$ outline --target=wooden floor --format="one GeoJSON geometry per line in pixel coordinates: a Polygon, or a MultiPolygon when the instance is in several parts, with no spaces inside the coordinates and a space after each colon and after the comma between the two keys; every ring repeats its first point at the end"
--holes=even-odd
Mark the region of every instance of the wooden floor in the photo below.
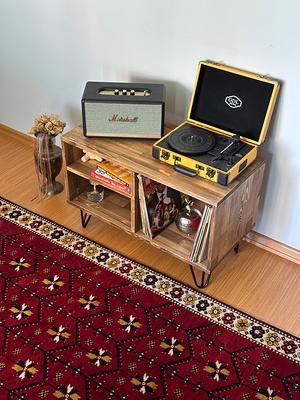
{"type": "MultiPolygon", "coordinates": [[[[93,218],[86,229],[81,228],[79,210],[67,204],[63,193],[41,202],[36,199],[37,190],[33,157],[33,148],[31,142],[22,135],[12,134],[6,130],[0,128],[0,195],[14,202],[53,220],[108,247],[113,250],[151,267],[188,285],[193,286],[193,282],[187,265],[156,249],[150,245],[102,222],[93,218]]],[[[232,251],[217,268],[213,273],[210,285],[204,292],[234,307],[270,324],[274,325],[295,335],[300,337],[300,266],[246,242],[243,242],[238,256],[232,251]]]]}

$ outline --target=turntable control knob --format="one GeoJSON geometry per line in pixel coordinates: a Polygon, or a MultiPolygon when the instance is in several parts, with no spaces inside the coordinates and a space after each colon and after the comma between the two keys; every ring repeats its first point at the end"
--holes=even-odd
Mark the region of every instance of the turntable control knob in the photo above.
{"type": "Polygon", "coordinates": [[[170,156],[170,153],[167,151],[163,150],[161,156],[161,158],[165,159],[163,160],[168,160],[170,156]]]}
{"type": "Polygon", "coordinates": [[[213,178],[216,172],[214,169],[208,168],[207,167],[206,174],[209,178],[213,178]]]}

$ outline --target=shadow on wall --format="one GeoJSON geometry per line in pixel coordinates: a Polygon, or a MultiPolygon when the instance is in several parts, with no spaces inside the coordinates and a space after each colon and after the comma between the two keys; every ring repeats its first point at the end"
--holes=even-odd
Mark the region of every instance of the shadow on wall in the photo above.
{"type": "MultiPolygon", "coordinates": [[[[75,126],[82,125],[81,103],[81,96],[78,100],[78,106],[76,106],[72,104],[70,104],[65,107],[64,114],[67,121],[71,121],[71,123],[73,127],[75,126]]],[[[68,129],[64,130],[67,131],[67,130],[68,129]]]]}
{"type": "MultiPolygon", "coordinates": [[[[292,191],[294,186],[291,175],[287,173],[284,176],[284,184],[281,182],[285,188],[289,188],[285,192],[286,196],[282,193],[278,193],[278,183],[277,179],[281,179],[280,173],[281,169],[280,163],[284,162],[286,172],[291,170],[290,160],[287,151],[285,155],[284,147],[279,142],[277,137],[279,134],[279,129],[278,125],[280,110],[282,108],[283,90],[284,92],[283,82],[280,82],[281,87],[269,128],[267,134],[265,142],[259,147],[259,154],[266,160],[266,165],[262,188],[261,198],[259,210],[264,210],[263,215],[265,220],[264,225],[270,225],[275,219],[280,221],[280,225],[277,224],[279,230],[283,235],[287,231],[290,224],[289,216],[293,198],[293,194],[292,191]],[[273,205],[278,204],[280,201],[279,207],[282,213],[281,215],[274,218],[272,211],[273,205]],[[271,197],[272,195],[272,204],[267,203],[267,191],[271,197]],[[277,157],[273,157],[275,153],[277,157]]],[[[258,224],[262,218],[262,212],[259,211],[257,223],[258,224]]]]}
{"type": "MultiPolygon", "coordinates": [[[[80,100],[81,102],[81,96],[78,102],[78,106],[71,104],[66,105],[60,115],[63,115],[63,118],[66,123],[66,126],[64,130],[64,134],[68,132],[75,127],[83,125],[82,124],[82,118],[80,100]]],[[[60,146],[61,146],[61,136],[59,135],[56,139],[56,143],[60,146]]]]}
{"type": "Polygon", "coordinates": [[[181,123],[187,119],[187,113],[189,104],[191,97],[192,91],[186,88],[182,85],[180,83],[166,80],[159,80],[136,74],[134,74],[129,77],[129,82],[142,83],[153,83],[164,84],[166,88],[166,99],[165,120],[166,124],[177,125],[181,123]]]}

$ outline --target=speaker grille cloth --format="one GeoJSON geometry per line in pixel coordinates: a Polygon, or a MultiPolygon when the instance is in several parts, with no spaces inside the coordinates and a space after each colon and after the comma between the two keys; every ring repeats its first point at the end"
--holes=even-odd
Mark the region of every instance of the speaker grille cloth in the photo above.
{"type": "Polygon", "coordinates": [[[162,105],[144,104],[133,104],[99,103],[91,103],[85,102],[86,129],[89,136],[106,133],[134,133],[153,134],[161,132],[162,116],[162,105]],[[121,122],[116,120],[121,118],[126,119],[126,118],[131,119],[137,118],[137,122],[121,122]],[[115,121],[110,121],[114,116],[116,116],[115,121]]]}

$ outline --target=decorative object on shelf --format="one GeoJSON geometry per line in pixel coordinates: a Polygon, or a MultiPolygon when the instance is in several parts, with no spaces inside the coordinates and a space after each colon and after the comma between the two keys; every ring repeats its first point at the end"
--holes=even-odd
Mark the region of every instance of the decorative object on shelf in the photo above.
{"type": "Polygon", "coordinates": [[[81,157],[81,161],[84,162],[86,162],[90,160],[95,160],[99,162],[102,162],[103,160],[103,158],[102,158],[96,154],[94,153],[84,151],[85,154],[81,157]]]}
{"type": "Polygon", "coordinates": [[[186,234],[190,235],[196,232],[198,228],[201,218],[202,213],[198,209],[193,207],[193,202],[189,197],[189,196],[184,195],[184,197],[183,201],[185,204],[184,208],[178,212],[177,217],[176,215],[175,221],[177,228],[182,232],[186,234]]]}
{"type": "Polygon", "coordinates": [[[96,187],[101,185],[97,182],[92,180],[90,180],[90,183],[93,187],[93,191],[87,191],[87,196],[88,200],[94,203],[98,203],[103,201],[104,197],[104,189],[102,186],[98,191],[96,187]]]}
{"type": "Polygon", "coordinates": [[[36,138],[34,154],[37,177],[38,177],[38,187],[39,197],[42,198],[48,195],[48,196],[59,193],[63,190],[63,185],[55,180],[60,172],[62,165],[62,151],[60,147],[54,143],[57,135],[62,133],[66,124],[56,116],[44,113],[35,119],[35,124],[29,131],[30,134],[34,134],[36,138]]]}

